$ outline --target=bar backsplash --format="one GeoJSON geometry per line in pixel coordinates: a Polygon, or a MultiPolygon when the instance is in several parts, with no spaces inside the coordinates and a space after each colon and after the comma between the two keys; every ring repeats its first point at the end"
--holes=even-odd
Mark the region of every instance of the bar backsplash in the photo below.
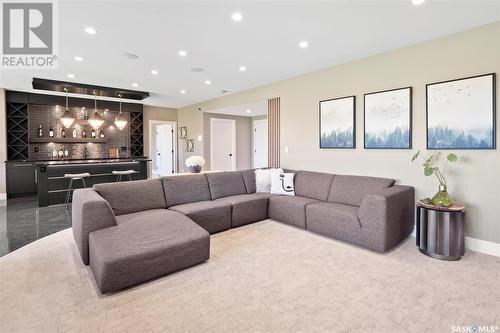
{"type": "MultiPolygon", "coordinates": [[[[67,158],[71,159],[88,158],[105,158],[109,157],[109,148],[118,148],[120,153],[120,157],[128,157],[130,154],[130,128],[128,122],[124,129],[120,131],[113,123],[116,112],[112,112],[107,110],[97,110],[105,118],[105,122],[97,131],[97,139],[102,129],[104,132],[105,143],[38,143],[33,143],[29,145],[29,158],[32,160],[46,160],[52,158],[52,151],[55,150],[67,148],[69,154],[67,158]]],[[[53,129],[55,138],[60,138],[63,127],[67,138],[71,138],[74,127],[77,133],[77,137],[81,138],[84,128],[87,133],[86,137],[90,139],[92,128],[89,124],[81,124],[86,114],[90,115],[95,111],[91,109],[70,108],[77,121],[68,129],[64,128],[60,120],[60,118],[64,111],[64,107],[60,106],[50,106],[29,104],[29,134],[30,138],[36,138],[38,133],[39,126],[42,125],[43,137],[47,138],[49,129],[53,129]]],[[[123,115],[128,118],[129,114],[124,111],[123,115]]]]}

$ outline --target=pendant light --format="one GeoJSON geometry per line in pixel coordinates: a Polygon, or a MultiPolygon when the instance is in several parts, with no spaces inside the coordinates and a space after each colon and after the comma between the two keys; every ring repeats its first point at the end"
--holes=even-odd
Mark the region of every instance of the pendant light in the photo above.
{"type": "Polygon", "coordinates": [[[96,129],[100,127],[101,127],[105,120],[97,111],[97,94],[94,90],[95,102],[95,108],[94,112],[88,120],[89,124],[94,128],[96,129]]]}
{"type": "Polygon", "coordinates": [[[65,111],[63,114],[60,119],[64,127],[69,128],[70,128],[74,121],[75,121],[75,117],[73,116],[69,110],[68,103],[68,88],[64,88],[64,90],[66,93],[66,106],[65,111]]]}
{"type": "Polygon", "coordinates": [[[118,94],[119,99],[120,97],[119,106],[119,113],[116,117],[114,123],[116,127],[120,130],[123,130],[127,124],[127,120],[123,114],[122,113],[122,104],[121,100],[122,96],[121,94],[118,94]]]}

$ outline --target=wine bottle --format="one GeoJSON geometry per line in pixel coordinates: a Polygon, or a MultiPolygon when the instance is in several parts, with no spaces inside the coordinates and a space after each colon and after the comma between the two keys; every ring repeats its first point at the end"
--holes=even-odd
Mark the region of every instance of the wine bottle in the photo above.
{"type": "Polygon", "coordinates": [[[54,132],[52,128],[50,128],[48,134],[49,138],[55,137],[54,136],[54,132]]]}
{"type": "Polygon", "coordinates": [[[86,131],[87,130],[83,129],[82,134],[82,138],[86,138],[86,131]]]}
{"type": "Polygon", "coordinates": [[[43,137],[43,134],[42,125],[39,125],[38,132],[38,137],[41,137],[39,138],[43,137]]]}
{"type": "Polygon", "coordinates": [[[96,138],[96,131],[93,129],[92,128],[91,134],[91,138],[96,138]]]}
{"type": "Polygon", "coordinates": [[[64,156],[66,159],[69,155],[69,151],[67,147],[67,145],[64,149],[64,156]]]}
{"type": "Polygon", "coordinates": [[[105,136],[104,131],[105,130],[101,130],[100,134],[100,138],[103,139],[104,139],[105,136]]]}
{"type": "Polygon", "coordinates": [[[75,127],[72,132],[73,139],[74,138],[78,137],[77,136],[77,132],[75,127]]]}
{"type": "Polygon", "coordinates": [[[63,158],[64,154],[62,147],[59,147],[58,150],[58,156],[59,158],[63,158]]]}
{"type": "Polygon", "coordinates": [[[61,137],[64,138],[66,137],[66,133],[64,129],[64,127],[61,132],[61,137]]]}

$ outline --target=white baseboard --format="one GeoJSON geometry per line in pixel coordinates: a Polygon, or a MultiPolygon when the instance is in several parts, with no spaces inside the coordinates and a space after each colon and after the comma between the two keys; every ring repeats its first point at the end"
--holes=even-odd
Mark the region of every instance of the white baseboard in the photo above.
{"type": "Polygon", "coordinates": [[[495,256],[500,257],[500,243],[498,243],[482,240],[469,237],[465,237],[465,246],[467,250],[469,250],[486,254],[495,256]]]}
{"type": "MultiPolygon", "coordinates": [[[[494,256],[500,257],[500,243],[498,243],[477,239],[469,237],[465,237],[465,246],[466,250],[475,251],[473,252],[478,252],[494,256]]],[[[416,229],[414,229],[411,235],[412,237],[416,237],[416,229]]]]}

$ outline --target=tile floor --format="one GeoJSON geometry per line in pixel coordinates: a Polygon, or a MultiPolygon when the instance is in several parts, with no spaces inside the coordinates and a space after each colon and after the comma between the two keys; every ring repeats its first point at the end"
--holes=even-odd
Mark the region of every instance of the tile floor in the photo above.
{"type": "Polygon", "coordinates": [[[64,205],[56,205],[48,207],[37,208],[37,197],[26,197],[4,201],[0,201],[0,256],[3,256],[36,240],[70,227],[71,225],[71,209],[66,210],[64,205]]]}

